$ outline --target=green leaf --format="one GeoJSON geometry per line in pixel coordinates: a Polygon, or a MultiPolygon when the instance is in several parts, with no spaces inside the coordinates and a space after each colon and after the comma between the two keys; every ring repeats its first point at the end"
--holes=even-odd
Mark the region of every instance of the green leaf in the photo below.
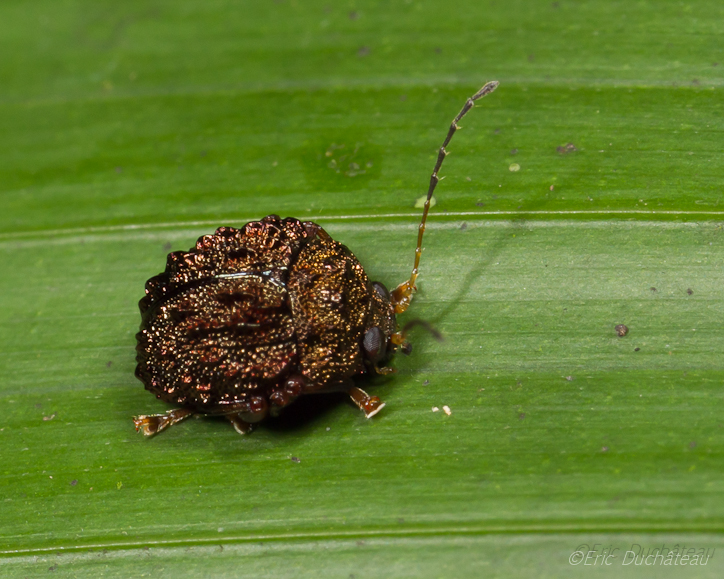
{"type": "Polygon", "coordinates": [[[592,564],[632,576],[666,577],[663,562],[638,565],[625,557],[692,550],[708,564],[680,572],[681,559],[670,576],[721,577],[724,511],[721,333],[722,193],[721,39],[724,7],[710,2],[371,2],[68,2],[0,4],[0,266],[0,403],[4,409],[0,433],[0,576],[14,578],[59,571],[67,577],[479,577],[582,576],[592,564]],[[191,420],[149,440],[133,432],[132,415],[165,410],[133,376],[139,300],[145,280],[163,270],[167,252],[186,249],[218,225],[239,225],[270,213],[313,219],[354,251],[372,278],[392,287],[409,276],[420,213],[414,202],[425,193],[437,152],[453,116],[485,80],[502,84],[467,116],[450,146],[426,234],[418,293],[405,319],[426,319],[446,337],[440,344],[422,329],[412,333],[413,354],[395,359],[397,374],[369,385],[388,405],[369,421],[341,396],[301,398],[286,414],[241,437],[222,419],[191,420]],[[615,325],[626,324],[629,335],[618,337],[615,325]]]}

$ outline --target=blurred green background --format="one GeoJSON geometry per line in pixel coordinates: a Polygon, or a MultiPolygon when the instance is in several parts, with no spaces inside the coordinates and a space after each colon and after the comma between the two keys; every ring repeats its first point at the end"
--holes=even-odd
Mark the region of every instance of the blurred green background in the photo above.
{"type": "Polygon", "coordinates": [[[593,574],[639,577],[719,577],[724,571],[724,420],[722,410],[722,240],[724,5],[707,1],[308,1],[6,1],[0,4],[0,347],[0,575],[84,577],[575,577],[593,574]],[[468,97],[489,79],[502,84],[467,116],[451,145],[426,236],[418,294],[407,317],[427,319],[447,337],[442,344],[416,332],[412,356],[395,360],[398,373],[369,386],[389,404],[376,418],[366,419],[342,397],[302,399],[284,416],[241,438],[222,419],[189,421],[149,441],[132,431],[131,415],[165,410],[133,376],[139,299],[146,279],[162,270],[168,251],[188,249],[199,235],[274,213],[314,220],[356,253],[371,277],[393,287],[409,274],[419,213],[416,208],[450,121],[468,97]],[[641,555],[657,549],[708,549],[707,566],[623,565],[630,548],[641,555]],[[569,562],[575,550],[612,555],[609,565],[569,562]],[[613,329],[621,322],[631,330],[623,339],[613,329]]]}

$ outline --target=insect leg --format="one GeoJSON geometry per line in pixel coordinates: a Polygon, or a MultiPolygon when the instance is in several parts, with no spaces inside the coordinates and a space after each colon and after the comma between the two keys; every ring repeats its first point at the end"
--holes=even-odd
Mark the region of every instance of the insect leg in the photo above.
{"type": "Polygon", "coordinates": [[[422,249],[422,241],[432,197],[440,178],[438,173],[447,154],[446,148],[456,131],[460,128],[457,124],[474,105],[475,101],[494,91],[499,84],[496,80],[485,84],[480,90],[467,100],[464,106],[452,122],[443,144],[439,150],[437,160],[432,173],[426,200],[424,206],[422,219],[418,231],[418,236],[413,269],[409,280],[399,285],[391,294],[391,300],[395,308],[395,313],[402,313],[408,308],[414,292],[422,249]]]}
{"type": "Polygon", "coordinates": [[[365,414],[366,418],[370,418],[379,412],[385,405],[385,403],[381,402],[380,398],[376,396],[371,397],[363,390],[356,386],[352,386],[347,391],[352,400],[365,414]]]}
{"type": "Polygon", "coordinates": [[[149,415],[141,415],[134,417],[133,421],[137,431],[142,429],[144,436],[152,436],[160,432],[173,425],[178,423],[194,414],[192,410],[184,408],[170,410],[163,414],[149,415]]]}
{"type": "Polygon", "coordinates": [[[227,414],[226,417],[231,423],[236,431],[238,433],[242,435],[247,434],[253,429],[253,425],[243,420],[240,416],[240,414],[227,414]]]}

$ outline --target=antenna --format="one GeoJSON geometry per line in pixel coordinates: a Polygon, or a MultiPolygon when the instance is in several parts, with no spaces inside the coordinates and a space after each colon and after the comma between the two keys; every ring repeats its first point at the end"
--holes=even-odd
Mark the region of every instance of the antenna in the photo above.
{"type": "Polygon", "coordinates": [[[493,92],[499,85],[499,81],[492,81],[485,84],[481,89],[468,99],[461,110],[452,122],[443,144],[439,150],[437,160],[431,176],[429,188],[423,211],[422,220],[419,226],[417,244],[413,269],[409,280],[399,285],[391,294],[391,301],[395,308],[395,313],[402,313],[409,307],[413,294],[416,289],[415,283],[417,278],[420,258],[422,251],[422,241],[431,200],[437,184],[440,180],[438,173],[447,154],[446,149],[456,131],[460,128],[457,124],[474,106],[475,101],[493,92]]]}

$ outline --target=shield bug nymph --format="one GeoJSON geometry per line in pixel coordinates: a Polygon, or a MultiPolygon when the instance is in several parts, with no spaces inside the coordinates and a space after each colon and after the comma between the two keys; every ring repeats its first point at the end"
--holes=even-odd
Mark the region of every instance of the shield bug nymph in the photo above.
{"type": "Polygon", "coordinates": [[[143,415],[133,418],[137,429],[150,436],[194,414],[225,416],[242,435],[268,415],[275,415],[301,395],[344,390],[369,419],[384,406],[378,397],[368,395],[354,381],[371,373],[387,374],[394,371],[388,365],[397,350],[410,351],[405,335],[412,323],[399,331],[395,315],[406,312],[415,291],[426,221],[447,147],[464,115],[473,107],[475,101],[492,92],[499,83],[489,82],[470,98],[452,122],[434,166],[418,232],[413,269],[410,278],[389,292],[383,284],[370,281],[360,263],[347,247],[332,239],[318,224],[270,215],[241,228],[221,227],[213,234],[201,237],[190,251],[169,253],[165,271],[146,282],[145,296],[139,303],[143,321],[137,337],[137,376],[157,398],[180,407],[159,415],[143,415]]]}

